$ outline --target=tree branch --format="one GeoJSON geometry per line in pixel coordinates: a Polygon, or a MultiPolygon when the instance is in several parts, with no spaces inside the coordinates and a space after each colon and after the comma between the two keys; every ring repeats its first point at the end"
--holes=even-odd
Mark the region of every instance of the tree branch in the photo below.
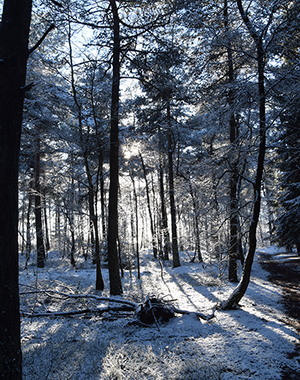
{"type": "Polygon", "coordinates": [[[55,0],[50,0],[53,4],[59,7],[63,7],[63,5],[57,1],[55,0]]]}
{"type": "Polygon", "coordinates": [[[216,305],[213,310],[212,314],[211,314],[207,316],[204,314],[200,312],[193,312],[179,309],[175,308],[173,308],[173,310],[175,313],[184,314],[188,314],[186,315],[193,314],[197,316],[197,317],[202,319],[208,321],[215,317],[215,315],[214,314],[217,307],[216,305]]]}
{"type": "Polygon", "coordinates": [[[51,317],[68,316],[84,314],[90,313],[93,314],[100,315],[106,312],[114,311],[116,312],[129,311],[133,311],[131,307],[127,306],[112,307],[108,306],[107,307],[99,308],[88,308],[76,310],[64,311],[65,312],[55,311],[51,312],[49,311],[42,313],[30,313],[22,311],[20,311],[21,316],[24,317],[31,317],[29,318],[38,317],[51,317]]]}
{"type": "Polygon", "coordinates": [[[43,35],[33,47],[29,49],[28,53],[29,55],[39,47],[47,36],[55,27],[55,25],[53,24],[51,24],[48,29],[47,29],[43,35]]]}
{"type": "MultiPolygon", "coordinates": [[[[144,304],[139,304],[129,301],[117,298],[111,297],[102,297],[94,295],[84,294],[70,294],[62,292],[49,290],[34,290],[36,291],[23,292],[19,294],[21,295],[34,294],[39,293],[43,293],[48,294],[51,298],[50,294],[63,296],[69,298],[73,298],[77,299],[82,298],[90,298],[95,299],[99,301],[105,301],[115,303],[121,303],[121,306],[111,306],[91,308],[86,308],[82,309],[65,311],[55,311],[51,312],[49,311],[38,313],[21,311],[21,316],[33,318],[34,317],[60,317],[91,313],[91,314],[95,314],[100,315],[106,312],[114,311],[117,312],[122,312],[126,311],[131,312],[135,312],[142,306],[151,300],[148,295],[144,304]]],[[[214,318],[216,307],[214,307],[212,314],[207,316],[200,312],[198,312],[183,310],[173,307],[170,308],[175,312],[173,313],[182,314],[193,314],[202,319],[208,321],[214,318]]]]}

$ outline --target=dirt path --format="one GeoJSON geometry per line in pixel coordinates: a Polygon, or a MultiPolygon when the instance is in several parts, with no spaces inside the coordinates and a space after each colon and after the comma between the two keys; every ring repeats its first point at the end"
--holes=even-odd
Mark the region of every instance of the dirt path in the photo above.
{"type": "MultiPolygon", "coordinates": [[[[285,322],[295,328],[300,336],[300,256],[293,254],[289,254],[281,253],[274,256],[259,252],[259,262],[263,269],[267,270],[269,273],[268,279],[272,282],[281,287],[283,291],[282,299],[282,303],[285,309],[287,318],[285,322]]],[[[285,380],[300,379],[300,373],[293,371],[289,368],[284,368],[282,372],[282,379],[285,380]]],[[[294,352],[290,353],[289,357],[296,359],[300,364],[300,344],[297,344],[294,352]]]]}

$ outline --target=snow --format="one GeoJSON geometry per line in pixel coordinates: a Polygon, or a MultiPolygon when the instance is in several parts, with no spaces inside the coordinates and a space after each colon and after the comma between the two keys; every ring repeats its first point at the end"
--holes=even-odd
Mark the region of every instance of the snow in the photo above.
{"type": "MultiPolygon", "coordinates": [[[[112,314],[96,315],[78,315],[71,317],[23,317],[21,326],[23,359],[23,376],[24,380],[59,379],[85,380],[92,379],[258,379],[280,379],[282,369],[300,370],[299,360],[291,357],[299,338],[296,332],[288,323],[282,306],[280,288],[267,280],[268,273],[261,268],[257,260],[259,256],[259,251],[253,265],[252,278],[246,294],[241,302],[240,309],[229,311],[215,311],[215,318],[208,322],[198,319],[194,314],[178,315],[168,323],[150,327],[142,327],[132,323],[132,317],[114,319],[112,314]]],[[[132,278],[126,270],[123,280],[123,298],[138,303],[144,301],[147,295],[154,295],[165,300],[171,300],[176,308],[199,312],[209,315],[216,303],[226,299],[236,286],[221,278],[218,262],[191,263],[188,253],[181,253],[181,267],[173,269],[171,263],[164,263],[163,279],[159,263],[153,260],[150,252],[142,251],[141,256],[141,281],[137,280],[135,271],[132,278]]],[[[109,290],[98,292],[94,290],[95,268],[91,263],[78,260],[77,269],[73,269],[67,260],[62,258],[55,252],[49,252],[45,269],[36,269],[34,257],[25,271],[21,256],[20,282],[21,296],[21,310],[29,312],[62,311],[88,307],[104,306],[108,303],[90,299],[66,299],[58,295],[42,293],[28,293],[40,289],[76,294],[93,294],[109,297],[109,290]]],[[[262,250],[266,254],[281,256],[274,247],[262,250]]],[[[108,289],[108,269],[103,269],[103,276],[108,289]]]]}

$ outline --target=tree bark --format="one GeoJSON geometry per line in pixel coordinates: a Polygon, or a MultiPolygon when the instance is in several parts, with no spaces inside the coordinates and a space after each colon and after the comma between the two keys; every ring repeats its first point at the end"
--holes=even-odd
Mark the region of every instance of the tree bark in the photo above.
{"type": "Polygon", "coordinates": [[[231,160],[232,171],[230,175],[230,225],[229,260],[229,269],[228,278],[230,282],[238,282],[237,271],[238,243],[238,208],[237,187],[237,183],[239,178],[237,172],[236,152],[237,134],[237,124],[234,109],[234,94],[232,87],[234,80],[234,71],[232,51],[231,43],[229,33],[228,6],[227,0],[224,0],[224,20],[226,36],[228,40],[226,49],[227,51],[228,77],[228,82],[230,86],[228,97],[228,102],[230,110],[230,115],[229,124],[230,128],[231,160]]]}
{"type": "Polygon", "coordinates": [[[110,295],[119,295],[123,293],[119,268],[118,251],[117,247],[118,233],[118,181],[119,159],[119,98],[120,76],[120,24],[116,2],[114,0],[110,0],[113,16],[113,33],[114,37],[113,52],[113,67],[112,90],[111,117],[110,146],[110,177],[109,200],[108,231],[108,259],[110,286],[110,295]]]}
{"type": "Polygon", "coordinates": [[[259,36],[248,17],[244,11],[241,0],[237,0],[238,7],[243,20],[256,45],[257,57],[258,81],[259,104],[260,136],[259,152],[258,157],[256,175],[254,186],[254,200],[253,213],[249,231],[249,248],[245,259],[242,276],[241,280],[236,288],[227,300],[221,304],[221,309],[230,309],[236,307],[246,292],[250,279],[251,270],[256,247],[256,231],[260,213],[261,195],[261,185],[266,147],[266,102],[264,76],[265,60],[265,53],[263,45],[262,36],[259,36]]]}
{"type": "Polygon", "coordinates": [[[172,137],[171,120],[170,103],[170,99],[168,99],[167,104],[167,111],[168,133],[168,157],[169,191],[170,202],[171,216],[172,243],[173,265],[174,268],[180,266],[180,261],[178,247],[177,231],[176,216],[176,210],[174,192],[174,183],[173,162],[173,158],[172,137]]]}
{"type": "Polygon", "coordinates": [[[3,4],[2,21],[0,25],[0,128],[0,255],[1,262],[0,269],[0,375],[7,380],[17,380],[22,379],[22,358],[20,340],[19,287],[18,278],[18,173],[20,142],[24,92],[26,73],[26,66],[28,55],[28,38],[30,25],[32,0],[5,0],[3,4]]]}

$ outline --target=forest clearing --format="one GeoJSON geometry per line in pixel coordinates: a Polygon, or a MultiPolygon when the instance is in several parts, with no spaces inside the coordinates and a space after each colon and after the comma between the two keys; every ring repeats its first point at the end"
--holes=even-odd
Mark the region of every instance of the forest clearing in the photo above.
{"type": "MultiPolygon", "coordinates": [[[[61,379],[83,380],[110,379],[179,379],[183,380],[218,379],[296,379],[300,372],[300,361],[296,349],[300,337],[291,322],[299,325],[299,321],[288,317],[282,303],[282,290],[267,279],[268,274],[258,263],[261,253],[278,261],[292,257],[273,247],[259,249],[253,266],[252,279],[239,309],[228,311],[215,311],[215,317],[209,321],[200,320],[194,315],[179,315],[165,323],[153,324],[150,328],[133,323],[132,315],[121,317],[112,311],[98,316],[92,313],[83,315],[48,317],[23,317],[21,325],[23,360],[23,378],[27,380],[61,379]]],[[[165,300],[172,300],[172,304],[181,309],[196,311],[209,315],[216,304],[228,297],[234,286],[225,279],[217,260],[203,263],[190,262],[191,256],[187,253],[181,253],[181,267],[173,269],[169,262],[164,262],[162,280],[160,265],[148,251],[141,251],[141,280],[137,279],[135,270],[129,276],[129,271],[124,271],[122,299],[140,303],[150,294],[165,300]]],[[[26,271],[21,261],[20,280],[21,312],[38,313],[102,307],[103,303],[83,297],[87,294],[109,297],[109,291],[98,292],[94,290],[95,270],[90,262],[80,261],[76,271],[66,259],[62,259],[54,252],[48,252],[47,269],[37,269],[35,261],[30,262],[26,271]],[[72,294],[82,294],[82,299],[67,299],[61,296],[49,293],[49,290],[72,294]],[[42,293],[31,293],[39,289],[42,293]]],[[[103,269],[104,280],[108,281],[108,269],[103,269]]]]}

